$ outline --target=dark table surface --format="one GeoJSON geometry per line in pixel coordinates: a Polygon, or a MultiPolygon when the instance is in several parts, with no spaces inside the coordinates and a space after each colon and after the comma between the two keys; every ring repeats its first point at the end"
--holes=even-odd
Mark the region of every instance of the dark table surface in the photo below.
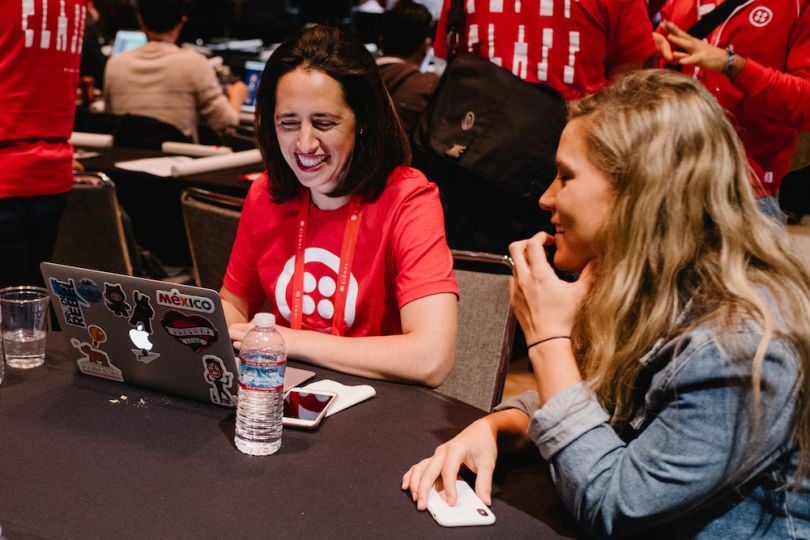
{"type": "Polygon", "coordinates": [[[95,150],[99,156],[80,160],[87,171],[102,171],[109,175],[115,183],[120,206],[130,215],[136,240],[142,247],[152,252],[165,264],[175,266],[191,266],[191,261],[179,197],[183,190],[189,187],[197,187],[220,193],[243,197],[251,184],[240,179],[241,174],[261,171],[265,167],[261,163],[240,167],[181,177],[161,177],[146,173],[121,169],[114,166],[118,162],[167,156],[159,151],[136,148],[115,147],[95,150]]]}
{"type": "Polygon", "coordinates": [[[572,522],[559,503],[548,477],[547,468],[533,452],[518,459],[502,459],[496,472],[493,511],[497,519],[493,526],[451,529],[438,526],[426,512],[417,512],[409,497],[399,489],[401,473],[483,413],[477,409],[416,386],[361,379],[315,367],[317,378],[331,378],[347,384],[372,384],[377,396],[326,419],[317,431],[284,430],[282,447],[277,454],[263,458],[241,454],[233,444],[234,412],[76,373],[59,332],[48,337],[48,355],[45,366],[29,370],[6,369],[6,378],[0,387],[0,526],[6,538],[206,538],[210,537],[337,538],[571,538],[572,522]]]}

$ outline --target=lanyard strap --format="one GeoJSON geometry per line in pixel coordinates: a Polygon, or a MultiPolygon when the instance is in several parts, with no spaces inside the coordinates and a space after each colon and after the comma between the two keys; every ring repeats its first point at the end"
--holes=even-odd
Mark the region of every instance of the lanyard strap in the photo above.
{"type": "MultiPolygon", "coordinates": [[[[352,263],[360,226],[362,210],[362,198],[353,195],[349,204],[349,211],[344,230],[341,249],[336,292],[335,291],[333,321],[331,333],[335,335],[342,335],[345,325],[345,308],[348,292],[352,263]]],[[[291,316],[291,328],[298,329],[302,328],[304,290],[303,292],[307,225],[309,212],[310,194],[309,189],[304,189],[298,211],[298,225],[296,238],[295,259],[294,267],[291,316]]]]}

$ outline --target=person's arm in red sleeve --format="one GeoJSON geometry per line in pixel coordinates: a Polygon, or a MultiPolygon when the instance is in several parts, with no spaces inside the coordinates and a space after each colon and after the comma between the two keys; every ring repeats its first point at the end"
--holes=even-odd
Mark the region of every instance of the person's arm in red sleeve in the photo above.
{"type": "Polygon", "coordinates": [[[448,52],[446,30],[447,24],[447,17],[450,5],[450,0],[444,0],[443,5],[439,19],[437,22],[435,36],[433,41],[434,55],[445,60],[448,52]]]}
{"type": "Polygon", "coordinates": [[[668,32],[667,40],[680,51],[672,53],[673,60],[683,65],[692,65],[712,71],[723,71],[737,88],[744,92],[748,105],[756,108],[762,116],[772,121],[801,130],[810,130],[810,10],[806,10],[794,26],[787,59],[785,73],[739,55],[733,55],[729,67],[725,66],[729,57],[726,50],[712,45],[704,40],[696,39],[674,24],[667,21],[662,24],[668,32]]]}

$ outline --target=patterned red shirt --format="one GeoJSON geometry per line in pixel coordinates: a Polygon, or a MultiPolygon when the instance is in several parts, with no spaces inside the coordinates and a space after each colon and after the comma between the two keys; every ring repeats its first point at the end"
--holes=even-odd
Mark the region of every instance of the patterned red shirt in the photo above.
{"type": "Polygon", "coordinates": [[[86,13],[85,1],[81,0],[12,0],[3,2],[3,14],[0,18],[0,94],[2,101],[0,110],[0,197],[46,195],[69,191],[72,185],[72,148],[67,142],[72,131],[82,42],[86,13]]]}
{"type": "MultiPolygon", "coordinates": [[[[608,84],[608,75],[611,69],[621,65],[645,59],[656,52],[651,25],[644,0],[465,0],[465,26],[460,45],[478,56],[489,60],[527,81],[547,84],[561,93],[566,100],[574,99],[594,92],[608,84]]],[[[447,58],[446,26],[450,0],[445,0],[438,26],[434,45],[437,56],[447,58]]]]}

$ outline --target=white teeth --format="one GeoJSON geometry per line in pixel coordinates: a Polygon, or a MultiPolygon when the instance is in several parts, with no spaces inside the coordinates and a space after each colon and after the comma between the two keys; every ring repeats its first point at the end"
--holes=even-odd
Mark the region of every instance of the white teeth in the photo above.
{"type": "Polygon", "coordinates": [[[309,158],[298,154],[298,158],[301,164],[305,167],[312,167],[316,166],[321,163],[326,159],[325,157],[315,158],[309,158]]]}

